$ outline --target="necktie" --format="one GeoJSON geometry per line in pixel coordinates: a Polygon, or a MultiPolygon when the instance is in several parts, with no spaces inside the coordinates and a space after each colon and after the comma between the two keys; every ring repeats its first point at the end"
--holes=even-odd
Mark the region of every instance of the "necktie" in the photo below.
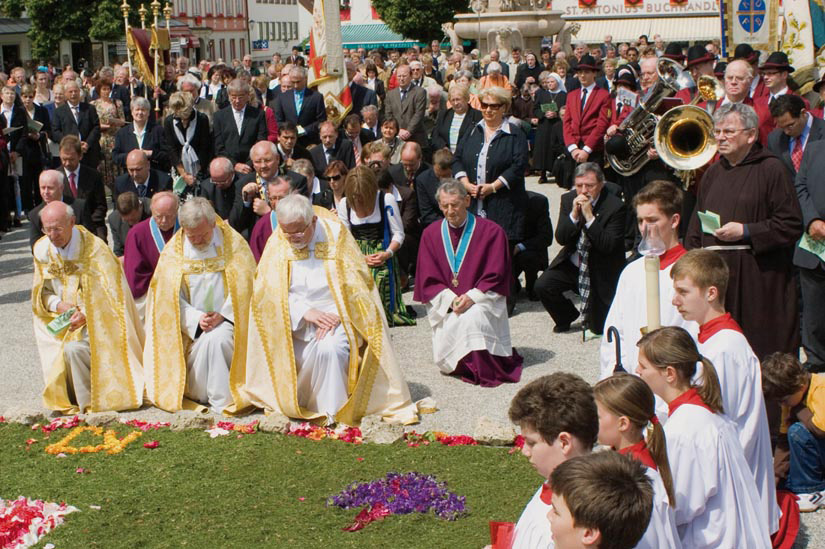
{"type": "Polygon", "coordinates": [[[400,93],[401,101],[402,102],[403,102],[406,96],[408,90],[406,89],[401,89],[400,93]]]}
{"type": "Polygon", "coordinates": [[[587,88],[582,88],[581,99],[581,112],[583,113],[585,109],[586,101],[588,92],[587,88]]]}
{"type": "Polygon", "coordinates": [[[581,313],[586,322],[589,309],[590,282],[589,267],[589,252],[591,243],[582,222],[581,232],[578,240],[576,249],[580,257],[578,283],[579,294],[581,298],[581,313]]]}
{"type": "Polygon", "coordinates": [[[69,174],[70,191],[71,190],[73,197],[77,198],[76,174],[73,172],[69,174]]]}
{"type": "Polygon", "coordinates": [[[72,106],[71,108],[76,123],[80,122],[79,121],[79,106],[72,106]]]}
{"type": "Polygon", "coordinates": [[[328,164],[332,161],[333,157],[333,150],[331,149],[327,149],[325,152],[327,161],[327,165],[328,164]]]}
{"type": "Polygon", "coordinates": [[[242,123],[243,111],[234,111],[236,124],[238,133],[240,136],[242,128],[242,123]]]}
{"type": "Polygon", "coordinates": [[[295,101],[296,113],[300,114],[302,106],[303,98],[303,94],[302,92],[300,93],[296,91],[294,95],[295,99],[295,101]]]}
{"type": "Polygon", "coordinates": [[[791,153],[791,157],[794,168],[797,173],[799,171],[804,150],[802,144],[802,137],[800,136],[795,139],[795,143],[793,149],[791,153]]]}
{"type": "Polygon", "coordinates": [[[360,143],[360,139],[355,139],[353,142],[353,146],[355,158],[356,166],[360,165],[361,163],[361,150],[362,148],[360,143]]]}
{"type": "Polygon", "coordinates": [[[147,187],[148,186],[144,183],[145,184],[138,184],[137,187],[137,193],[140,198],[142,198],[146,197],[147,187]]]}

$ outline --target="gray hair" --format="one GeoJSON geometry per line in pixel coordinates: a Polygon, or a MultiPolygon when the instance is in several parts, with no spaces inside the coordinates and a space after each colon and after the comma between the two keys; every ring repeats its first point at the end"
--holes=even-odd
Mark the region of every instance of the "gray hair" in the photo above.
{"type": "Polygon", "coordinates": [[[137,108],[142,108],[147,110],[151,110],[151,105],[148,99],[140,96],[137,96],[132,99],[130,103],[132,108],[139,107],[137,108]]]}
{"type": "Polygon", "coordinates": [[[299,75],[302,78],[307,78],[307,73],[306,69],[300,66],[296,65],[290,69],[290,76],[294,75],[295,74],[299,75]]]}
{"type": "Polygon", "coordinates": [[[454,77],[454,81],[460,79],[458,78],[464,77],[468,78],[468,79],[471,83],[473,79],[473,75],[471,71],[467,70],[461,70],[456,72],[454,77]]]}
{"type": "Polygon", "coordinates": [[[216,220],[216,213],[210,202],[206,198],[200,197],[191,197],[181,206],[178,217],[180,226],[185,229],[192,229],[198,226],[205,220],[214,227],[216,220]]]}
{"type": "Polygon", "coordinates": [[[186,84],[193,86],[197,89],[199,89],[201,85],[201,81],[197,77],[192,74],[188,72],[178,80],[177,87],[178,91],[183,91],[183,86],[186,84]]]}
{"type": "Polygon", "coordinates": [[[488,74],[493,73],[500,73],[502,72],[502,68],[501,64],[495,61],[491,61],[487,66],[487,72],[488,74]]]}
{"type": "Polygon", "coordinates": [[[379,110],[377,106],[373,105],[365,105],[361,110],[361,115],[365,115],[369,113],[373,113],[378,114],[379,110]]]}
{"type": "Polygon", "coordinates": [[[61,189],[65,186],[65,178],[64,173],[56,170],[44,170],[39,177],[39,182],[45,179],[49,179],[54,181],[61,189]]]}
{"type": "Polygon", "coordinates": [[[756,129],[759,124],[758,116],[753,108],[743,103],[727,103],[716,110],[713,116],[714,125],[717,126],[723,122],[725,118],[732,114],[738,116],[745,130],[756,129]]]}
{"type": "Polygon", "coordinates": [[[604,183],[605,179],[604,174],[598,163],[594,162],[584,162],[576,166],[574,173],[574,179],[580,177],[585,176],[590,173],[594,174],[599,183],[604,183]]]}
{"type": "Polygon", "coordinates": [[[227,87],[227,93],[230,94],[232,93],[239,94],[249,93],[249,85],[241,79],[237,78],[231,81],[227,87]]]}
{"type": "Polygon", "coordinates": [[[465,100],[469,100],[470,96],[469,87],[465,85],[456,83],[450,86],[448,94],[451,99],[457,92],[465,100]]]}
{"type": "Polygon", "coordinates": [[[276,208],[276,214],[280,224],[295,222],[300,220],[308,224],[310,223],[315,215],[311,202],[307,197],[296,193],[290,194],[279,201],[276,208]]]}
{"type": "Polygon", "coordinates": [[[444,180],[439,186],[435,194],[436,201],[438,202],[440,194],[445,194],[456,195],[463,199],[465,197],[469,195],[462,183],[455,179],[449,178],[444,180]]]}
{"type": "Polygon", "coordinates": [[[226,157],[220,156],[213,159],[210,163],[209,168],[210,173],[213,168],[218,169],[223,169],[222,174],[228,174],[234,172],[234,165],[230,159],[226,157]]]}
{"type": "Polygon", "coordinates": [[[306,177],[310,185],[312,184],[312,180],[315,176],[314,168],[312,164],[309,160],[305,159],[298,159],[293,161],[292,170],[306,177]]]}
{"type": "Polygon", "coordinates": [[[439,85],[435,83],[428,86],[427,91],[428,97],[441,97],[443,90],[443,88],[439,85]]]}
{"type": "MultiPolygon", "coordinates": [[[[65,215],[64,219],[68,220],[69,219],[75,217],[75,213],[73,208],[69,205],[65,203],[65,215]]],[[[38,216],[42,221],[42,216],[45,208],[39,211],[38,216]]]]}

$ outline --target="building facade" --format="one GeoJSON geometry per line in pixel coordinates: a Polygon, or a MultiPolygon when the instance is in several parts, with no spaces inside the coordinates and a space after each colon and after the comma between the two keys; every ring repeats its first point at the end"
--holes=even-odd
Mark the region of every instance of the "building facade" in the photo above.
{"type": "Polygon", "coordinates": [[[285,56],[291,52],[291,48],[299,43],[309,32],[311,25],[311,14],[299,4],[297,0],[249,0],[250,28],[253,62],[266,61],[270,60],[273,54],[279,53],[285,56]],[[301,12],[305,12],[304,22],[305,28],[301,27],[302,20],[301,12]]]}

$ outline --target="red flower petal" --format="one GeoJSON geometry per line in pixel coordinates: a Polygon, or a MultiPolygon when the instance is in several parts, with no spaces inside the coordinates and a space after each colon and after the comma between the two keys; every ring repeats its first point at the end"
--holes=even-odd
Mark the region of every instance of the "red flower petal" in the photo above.
{"type": "Polygon", "coordinates": [[[158,447],[159,445],[159,441],[155,440],[143,444],[143,447],[149,449],[154,449],[158,447]]]}

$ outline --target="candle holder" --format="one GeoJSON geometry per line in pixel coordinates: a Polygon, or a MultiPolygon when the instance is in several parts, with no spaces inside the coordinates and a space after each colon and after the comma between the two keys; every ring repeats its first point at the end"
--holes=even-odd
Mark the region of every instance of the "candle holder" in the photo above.
{"type": "Polygon", "coordinates": [[[643,234],[638,249],[639,253],[644,256],[647,326],[641,329],[643,335],[661,327],[659,282],[660,262],[659,256],[666,251],[664,242],[659,234],[658,228],[654,225],[645,224],[643,234]]]}

